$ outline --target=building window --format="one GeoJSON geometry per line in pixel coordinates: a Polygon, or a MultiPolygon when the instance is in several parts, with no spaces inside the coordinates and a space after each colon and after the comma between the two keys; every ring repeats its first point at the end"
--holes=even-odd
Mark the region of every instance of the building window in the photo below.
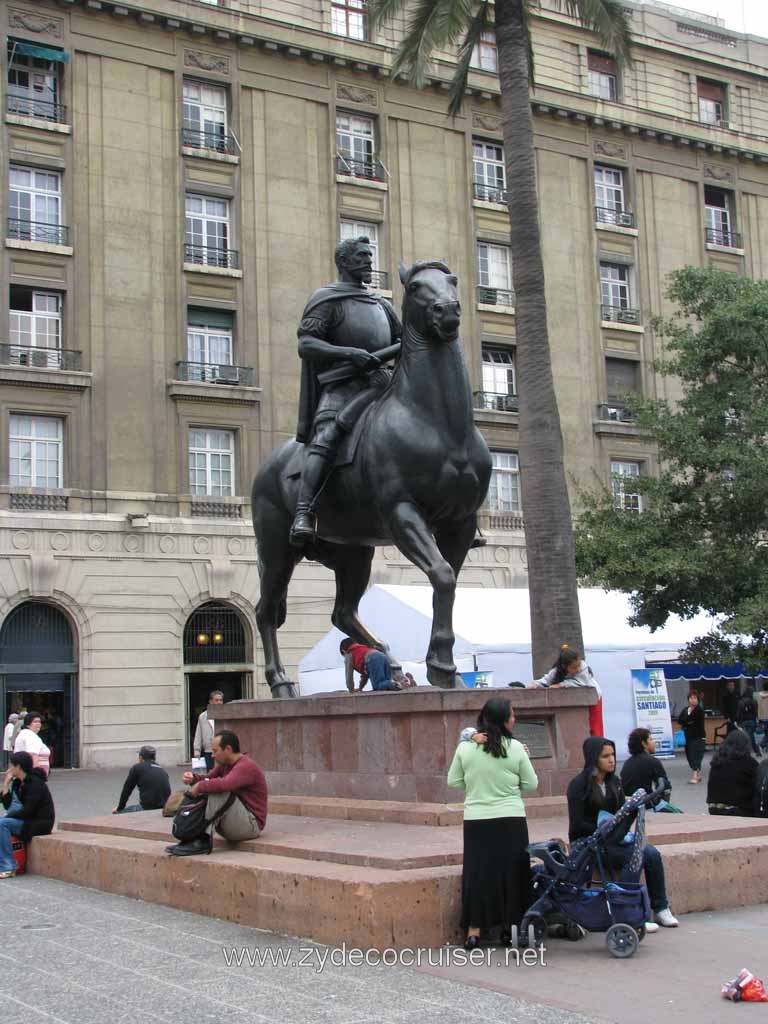
{"type": "Polygon", "coordinates": [[[61,70],[68,56],[58,48],[44,47],[18,40],[8,39],[8,82],[6,108],[9,113],[60,123],[66,121],[64,109],[60,104],[61,86],[61,70]]]}
{"type": "Polygon", "coordinates": [[[510,251],[508,246],[477,242],[477,250],[478,278],[477,301],[484,304],[514,306],[514,295],[512,287],[510,251]]]}
{"type": "Polygon", "coordinates": [[[500,203],[505,201],[506,179],[503,149],[500,144],[473,139],[473,161],[474,195],[476,199],[500,203]]]}
{"type": "Polygon", "coordinates": [[[222,377],[221,368],[234,366],[232,318],[229,314],[208,313],[204,310],[189,310],[187,332],[187,357],[190,365],[188,380],[218,380],[222,377]]]}
{"type": "Polygon", "coordinates": [[[641,474],[641,463],[637,462],[617,461],[612,461],[611,466],[613,503],[616,510],[638,512],[642,512],[642,496],[634,489],[630,478],[638,478],[641,474]]]}
{"type": "Polygon", "coordinates": [[[364,41],[366,37],[365,10],[365,0],[333,0],[331,10],[331,29],[334,34],[364,41]]]}
{"type": "Polygon", "coordinates": [[[712,125],[718,125],[726,121],[726,90],[724,84],[702,79],[697,79],[697,91],[700,122],[712,125]]]}
{"type": "Polygon", "coordinates": [[[59,368],[61,364],[61,321],[62,299],[60,294],[15,286],[10,287],[9,329],[10,361],[15,364],[59,368]]]}
{"type": "Polygon", "coordinates": [[[741,248],[741,237],[734,232],[733,199],[733,194],[726,190],[706,185],[704,191],[705,195],[706,241],[711,244],[741,248]]]}
{"type": "Polygon", "coordinates": [[[22,487],[61,488],[63,484],[63,421],[57,418],[35,416],[11,415],[9,434],[9,478],[11,486],[22,487]]]}
{"type": "Polygon", "coordinates": [[[190,491],[191,495],[229,496],[234,494],[234,432],[207,428],[194,428],[190,430],[189,451],[189,477],[190,491]]]}
{"type": "Polygon", "coordinates": [[[632,360],[613,358],[606,358],[605,362],[606,374],[606,386],[607,402],[600,406],[599,410],[601,419],[621,422],[631,422],[635,417],[634,413],[626,408],[625,401],[628,394],[636,394],[640,392],[639,379],[639,363],[632,360]]]}
{"type": "Polygon", "coordinates": [[[516,385],[514,352],[511,348],[482,345],[482,376],[483,392],[503,396],[516,396],[516,385]]]}
{"type": "Polygon", "coordinates": [[[626,309],[630,307],[630,278],[629,267],[623,264],[600,262],[601,303],[603,307],[626,309]]]}
{"type": "Polygon", "coordinates": [[[490,72],[498,72],[498,53],[496,41],[495,32],[491,30],[487,30],[482,33],[480,40],[473,49],[471,60],[471,67],[490,72]]]}
{"type": "Polygon", "coordinates": [[[186,202],[185,258],[187,262],[223,267],[236,266],[236,255],[229,247],[230,232],[229,221],[229,201],[198,195],[187,194],[186,202]]]}
{"type": "Polygon", "coordinates": [[[54,244],[66,244],[66,228],[61,227],[61,178],[59,173],[12,165],[9,174],[9,213],[8,234],[10,238],[54,244]]]}
{"type": "Polygon", "coordinates": [[[588,71],[588,92],[592,95],[601,99],[615,102],[618,98],[618,69],[615,59],[606,54],[590,50],[587,55],[588,71]]]}
{"type": "Polygon", "coordinates": [[[183,120],[182,139],[183,145],[200,149],[211,149],[220,152],[229,152],[231,148],[228,142],[227,125],[227,92],[225,88],[191,80],[183,80],[183,120]]]}
{"type": "Polygon", "coordinates": [[[336,121],[337,173],[373,179],[381,176],[377,172],[378,163],[375,158],[375,144],[376,140],[374,119],[366,117],[338,112],[336,121]]]}
{"type": "Polygon", "coordinates": [[[635,227],[635,216],[627,211],[626,204],[624,171],[620,169],[596,164],[594,168],[595,200],[595,218],[597,224],[608,224],[625,227],[635,227]]]}
{"type": "Polygon", "coordinates": [[[514,453],[493,451],[491,453],[493,466],[488,494],[488,506],[491,513],[520,513],[521,509],[518,454],[514,453]]]}

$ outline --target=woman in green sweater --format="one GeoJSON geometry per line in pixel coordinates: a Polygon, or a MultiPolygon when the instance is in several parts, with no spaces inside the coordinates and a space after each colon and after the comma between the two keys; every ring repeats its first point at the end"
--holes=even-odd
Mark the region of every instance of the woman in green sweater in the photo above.
{"type": "Polygon", "coordinates": [[[478,718],[478,732],[471,740],[461,742],[457,748],[447,779],[448,785],[465,790],[464,811],[464,845],[462,887],[462,927],[467,930],[466,949],[478,946],[480,931],[501,927],[503,939],[508,935],[512,925],[520,927],[523,916],[531,901],[530,859],[527,850],[529,840],[522,793],[537,789],[538,780],[525,748],[510,734],[515,718],[509,700],[496,697],[486,702],[478,718]]]}

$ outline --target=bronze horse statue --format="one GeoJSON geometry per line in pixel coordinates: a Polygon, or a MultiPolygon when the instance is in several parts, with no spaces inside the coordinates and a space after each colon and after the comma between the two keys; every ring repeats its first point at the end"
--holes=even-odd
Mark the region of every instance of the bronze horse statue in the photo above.
{"type": "Polygon", "coordinates": [[[345,466],[340,459],[321,495],[316,543],[298,550],[289,543],[304,447],[292,439],[273,451],[261,467],[252,487],[252,509],[262,590],[255,614],[265,653],[265,673],[274,698],[298,695],[281,662],[276,634],[286,617],[288,583],[300,558],[309,557],[335,571],[336,597],[330,621],[356,641],[370,645],[379,643],[358,618],[358,605],[368,586],[375,546],[393,544],[428,577],[433,589],[433,624],[426,659],[428,682],[444,689],[464,686],[453,660],[454,637],[452,619],[457,577],[476,534],[477,512],[486,497],[492,467],[489,449],[474,423],[471,388],[459,338],[461,310],[455,277],[443,262],[417,261],[409,270],[401,264],[400,275],[404,287],[402,351],[388,388],[364,414],[354,436],[354,455],[345,466]]]}

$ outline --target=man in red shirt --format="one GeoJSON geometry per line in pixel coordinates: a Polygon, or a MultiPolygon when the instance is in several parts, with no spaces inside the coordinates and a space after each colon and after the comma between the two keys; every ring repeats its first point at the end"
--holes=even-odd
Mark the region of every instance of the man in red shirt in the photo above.
{"type": "MultiPolygon", "coordinates": [[[[241,753],[238,735],[230,731],[222,731],[213,737],[212,746],[214,768],[206,776],[198,776],[186,771],[181,780],[190,787],[188,791],[192,796],[207,795],[206,818],[211,819],[233,793],[236,799],[215,825],[216,831],[225,838],[233,842],[257,838],[266,825],[268,795],[266,779],[262,770],[247,754],[241,753]]],[[[191,841],[168,847],[167,851],[176,857],[211,852],[213,838],[207,833],[191,841]]]]}
{"type": "Polygon", "coordinates": [[[393,681],[390,662],[386,655],[380,651],[365,645],[356,643],[349,638],[345,638],[340,644],[340,651],[345,661],[346,685],[350,693],[354,692],[354,670],[360,674],[359,690],[363,689],[369,680],[374,691],[397,691],[401,689],[400,685],[393,681]]]}

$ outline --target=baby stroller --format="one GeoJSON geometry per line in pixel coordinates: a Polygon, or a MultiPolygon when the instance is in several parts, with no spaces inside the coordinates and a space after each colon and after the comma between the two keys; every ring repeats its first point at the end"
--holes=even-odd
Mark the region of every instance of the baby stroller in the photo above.
{"type": "Polygon", "coordinates": [[[576,940],[586,931],[606,933],[606,944],[613,957],[625,958],[633,955],[645,934],[645,923],[650,917],[650,906],[646,886],[638,882],[614,884],[607,871],[606,847],[622,843],[635,825],[628,870],[637,878],[641,875],[645,843],[645,809],[663,798],[663,786],[649,794],[641,789],[628,799],[612,818],[599,826],[591,836],[574,842],[569,855],[558,840],[531,844],[528,849],[531,856],[540,860],[542,865],[534,874],[535,901],[523,919],[521,933],[527,937],[529,946],[543,942],[551,925],[561,925],[569,939],[576,940]],[[601,881],[592,881],[596,869],[601,881]]]}

